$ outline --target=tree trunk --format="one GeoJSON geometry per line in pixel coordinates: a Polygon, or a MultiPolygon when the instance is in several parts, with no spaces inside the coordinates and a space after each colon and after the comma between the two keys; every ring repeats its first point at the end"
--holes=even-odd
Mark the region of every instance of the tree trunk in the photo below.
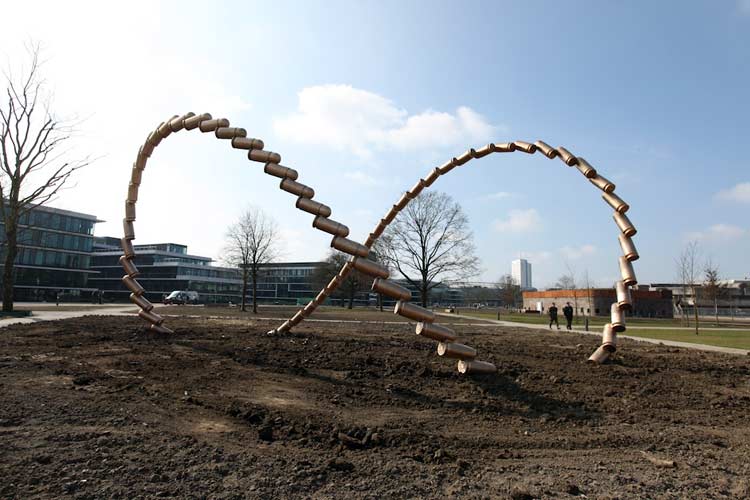
{"type": "Polygon", "coordinates": [[[349,294],[348,309],[353,309],[353,304],[355,296],[356,291],[356,287],[352,284],[349,288],[349,294]]]}
{"type": "Polygon", "coordinates": [[[378,305],[380,312],[383,312],[383,299],[382,294],[378,293],[378,305]]]}
{"type": "Polygon", "coordinates": [[[694,307],[695,332],[696,335],[699,335],[699,318],[698,303],[697,290],[693,287],[694,307]]]}
{"type": "Polygon", "coordinates": [[[420,293],[421,303],[422,307],[427,307],[428,297],[428,288],[426,283],[427,282],[423,280],[421,284],[420,293]]]}
{"type": "Polygon", "coordinates": [[[3,312],[12,312],[14,305],[14,279],[15,263],[18,251],[17,246],[17,228],[14,223],[9,229],[6,225],[6,245],[7,251],[4,264],[3,281],[3,312]]]}
{"type": "Polygon", "coordinates": [[[241,306],[241,311],[244,312],[246,311],[246,299],[247,291],[248,283],[247,285],[248,280],[248,276],[247,272],[243,271],[242,279],[243,279],[242,283],[241,306]]]}
{"type": "Polygon", "coordinates": [[[695,306],[694,309],[695,315],[694,313],[695,325],[695,334],[698,335],[699,335],[699,319],[698,315],[699,315],[697,306],[695,306]]]}
{"type": "Polygon", "coordinates": [[[716,325],[717,327],[719,326],[718,307],[718,298],[715,298],[714,300],[715,312],[716,325]]]}
{"type": "Polygon", "coordinates": [[[252,277],[252,295],[253,313],[257,315],[257,278],[258,274],[256,266],[253,266],[252,277]]]}

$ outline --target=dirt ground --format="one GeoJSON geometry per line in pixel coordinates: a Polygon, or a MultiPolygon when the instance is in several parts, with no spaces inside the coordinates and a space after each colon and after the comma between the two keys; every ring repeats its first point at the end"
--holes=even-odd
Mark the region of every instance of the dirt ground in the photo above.
{"type": "MultiPolygon", "coordinates": [[[[321,306],[316,309],[311,319],[316,320],[351,321],[371,321],[392,323],[393,322],[409,322],[406,318],[393,314],[393,306],[385,307],[382,313],[375,307],[356,307],[352,309],[328,306],[321,306]]],[[[209,317],[221,319],[226,318],[234,318],[253,319],[252,306],[248,303],[246,312],[242,312],[239,307],[218,307],[190,306],[166,305],[157,304],[156,309],[160,315],[175,315],[209,317]]],[[[257,317],[264,318],[278,318],[280,323],[284,320],[290,318],[299,310],[299,306],[291,306],[261,305],[258,311],[257,317]]],[[[486,323],[480,317],[476,321],[486,323]]]]}
{"type": "Polygon", "coordinates": [[[747,498],[750,494],[750,358],[623,341],[615,361],[600,367],[584,363],[596,343],[595,337],[495,327],[456,326],[465,341],[500,368],[496,376],[460,377],[453,362],[436,357],[434,344],[416,336],[407,324],[305,323],[289,334],[266,334],[275,323],[230,319],[183,318],[169,320],[177,335],[168,337],[147,333],[135,317],[91,317],[8,327],[0,330],[0,498],[299,498],[575,498],[747,498]]]}

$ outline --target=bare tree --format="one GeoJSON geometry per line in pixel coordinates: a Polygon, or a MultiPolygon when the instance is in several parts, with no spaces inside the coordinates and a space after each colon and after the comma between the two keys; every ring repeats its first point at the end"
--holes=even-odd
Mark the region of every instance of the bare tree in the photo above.
{"type": "Polygon", "coordinates": [[[397,217],[382,237],[382,256],[386,262],[413,286],[419,290],[422,306],[427,306],[430,291],[441,282],[463,280],[479,273],[479,261],[474,252],[473,235],[469,228],[469,222],[460,205],[445,193],[430,191],[422,194],[412,201],[397,217]]]}
{"type": "Polygon", "coordinates": [[[590,311],[593,306],[592,301],[592,287],[595,285],[590,278],[588,269],[584,270],[583,283],[584,287],[585,285],[587,302],[586,310],[585,314],[590,316],[590,311]]]}
{"type": "Polygon", "coordinates": [[[242,280],[241,310],[245,312],[248,282],[252,282],[252,297],[253,313],[257,313],[257,288],[261,266],[271,262],[277,257],[278,251],[277,243],[278,233],[275,222],[260,209],[251,207],[242,214],[237,222],[230,226],[227,232],[227,238],[224,253],[224,260],[233,266],[238,267],[242,280]]]}
{"type": "Polygon", "coordinates": [[[559,288],[572,291],[574,302],[574,318],[578,316],[577,290],[578,286],[575,269],[566,260],[565,264],[566,268],[566,273],[559,278],[555,286],[559,288]]]}
{"type": "Polygon", "coordinates": [[[516,308],[522,300],[522,295],[521,288],[513,276],[509,274],[504,274],[498,281],[497,286],[499,293],[501,299],[506,308],[516,308]]]}
{"type": "MultiPolygon", "coordinates": [[[[692,294],[695,325],[695,335],[699,334],[698,296],[697,291],[697,282],[699,275],[699,251],[697,241],[689,242],[676,260],[677,273],[682,287],[682,301],[687,301],[688,292],[692,294]]],[[[683,311],[683,317],[687,319],[687,324],[689,327],[689,320],[683,311]]]]}
{"type": "MultiPolygon", "coordinates": [[[[372,244],[370,252],[369,259],[387,266],[387,262],[383,255],[383,247],[382,240],[378,239],[372,244]]],[[[380,312],[383,312],[383,296],[380,292],[377,295],[377,305],[380,312]]]]}
{"type": "Polygon", "coordinates": [[[29,63],[28,68],[23,68],[17,78],[10,70],[5,73],[6,84],[5,95],[0,105],[0,220],[4,225],[3,312],[13,311],[15,275],[15,263],[18,252],[19,221],[22,216],[34,208],[46,204],[55,197],[76,170],[89,164],[89,158],[70,162],[64,159],[69,151],[64,148],[74,132],[72,123],[58,119],[52,112],[50,94],[46,89],[46,83],[40,74],[39,45],[28,47],[29,63]]]}
{"type": "MultiPolygon", "coordinates": [[[[358,294],[367,290],[372,282],[372,278],[356,270],[352,270],[347,277],[334,292],[332,298],[341,299],[343,304],[346,300],[349,309],[353,308],[355,299],[358,294]]],[[[332,249],[323,264],[317,267],[313,274],[312,279],[313,283],[321,288],[325,287],[329,282],[340,270],[343,266],[350,258],[348,255],[332,249]]],[[[373,261],[375,257],[371,254],[370,257],[373,261]]]]}
{"type": "Polygon", "coordinates": [[[577,285],[576,283],[576,279],[574,274],[566,273],[558,278],[555,284],[555,288],[559,288],[565,290],[575,290],[577,285]]]}
{"type": "Polygon", "coordinates": [[[719,281],[719,269],[718,265],[714,264],[711,259],[708,259],[704,267],[704,279],[703,286],[704,296],[712,302],[714,306],[714,314],[717,327],[719,323],[718,312],[718,304],[719,300],[724,298],[727,294],[727,287],[719,281]]]}
{"type": "Polygon", "coordinates": [[[732,311],[732,322],[734,322],[735,310],[736,308],[739,312],[739,308],[746,291],[747,287],[747,283],[739,283],[738,288],[738,292],[736,295],[736,302],[735,307],[729,307],[732,311]]]}

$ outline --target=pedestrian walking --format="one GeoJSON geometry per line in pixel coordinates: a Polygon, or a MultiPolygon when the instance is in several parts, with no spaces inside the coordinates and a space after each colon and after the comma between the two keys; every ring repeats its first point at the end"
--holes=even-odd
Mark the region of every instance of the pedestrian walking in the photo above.
{"type": "Polygon", "coordinates": [[[567,302],[565,307],[563,309],[563,313],[566,320],[567,325],[566,326],[567,330],[572,330],[572,326],[573,316],[574,313],[573,308],[570,303],[571,302],[567,302]]]}
{"type": "Polygon", "coordinates": [[[554,301],[548,311],[549,316],[550,320],[549,325],[550,330],[553,322],[556,325],[558,330],[560,330],[560,328],[558,320],[558,309],[555,304],[554,301]]]}

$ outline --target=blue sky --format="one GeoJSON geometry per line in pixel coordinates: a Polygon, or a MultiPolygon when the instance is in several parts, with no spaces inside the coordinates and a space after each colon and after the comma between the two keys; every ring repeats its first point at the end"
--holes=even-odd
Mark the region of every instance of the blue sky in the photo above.
{"type": "MultiPolygon", "coordinates": [[[[750,158],[747,153],[750,142],[750,0],[707,2],[216,2],[162,2],[121,4],[32,2],[2,6],[8,30],[0,34],[0,48],[7,61],[19,61],[23,41],[30,37],[46,45],[46,76],[53,86],[57,113],[84,119],[72,153],[100,157],[54,205],[95,214],[108,221],[96,228],[99,235],[119,235],[129,170],[140,143],[155,125],[173,114],[206,111],[226,117],[284,157],[282,163],[300,171],[300,180],[316,188],[316,199],[332,206],[334,219],[350,226],[353,239],[362,240],[404,190],[434,167],[472,147],[518,139],[565,146],[617,184],[617,193],[632,205],[629,215],[639,230],[635,240],[642,257],[635,265],[641,282],[675,280],[674,258],[689,240],[698,240],[704,256],[718,263],[725,278],[750,276],[750,158]]],[[[524,254],[534,265],[534,286],[550,286],[568,265],[600,286],[609,286],[617,275],[618,246],[610,209],[581,174],[558,161],[518,153],[488,157],[456,169],[431,187],[451,194],[469,214],[484,271],[478,280],[492,281],[510,270],[510,260],[524,254]]],[[[238,151],[194,132],[165,140],[146,170],[139,200],[136,243],[169,240],[189,244],[191,252],[219,257],[225,228],[249,203],[263,208],[280,223],[287,260],[321,259],[330,240],[310,227],[311,217],[294,209],[294,199],[238,151]]]]}

